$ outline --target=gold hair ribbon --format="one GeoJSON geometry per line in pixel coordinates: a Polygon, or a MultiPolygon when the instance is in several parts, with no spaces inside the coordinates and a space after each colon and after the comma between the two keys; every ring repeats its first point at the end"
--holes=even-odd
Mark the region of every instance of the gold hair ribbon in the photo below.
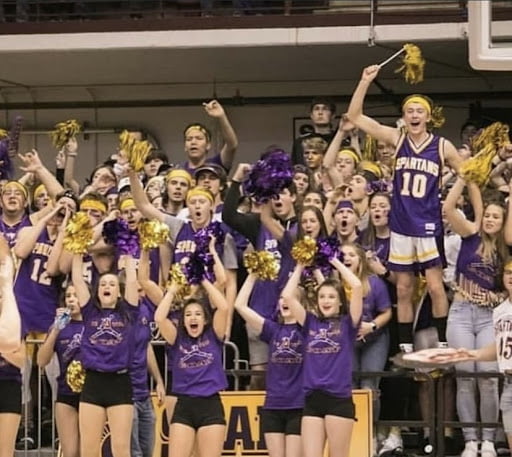
{"type": "Polygon", "coordinates": [[[107,206],[102,202],[97,200],[89,199],[84,199],[80,204],[80,208],[79,206],[80,211],[91,210],[96,210],[105,213],[107,212],[107,206]]]}
{"type": "Polygon", "coordinates": [[[202,196],[208,199],[212,205],[214,203],[214,199],[211,193],[207,190],[199,187],[195,187],[188,192],[187,197],[187,203],[188,203],[190,199],[196,196],[202,196]]]}

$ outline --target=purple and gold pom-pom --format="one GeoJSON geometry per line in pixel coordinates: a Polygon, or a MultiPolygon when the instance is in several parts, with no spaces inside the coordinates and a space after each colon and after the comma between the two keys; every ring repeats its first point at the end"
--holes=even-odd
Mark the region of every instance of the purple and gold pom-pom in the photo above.
{"type": "Polygon", "coordinates": [[[244,265],[247,270],[262,280],[276,280],[278,276],[280,265],[278,260],[272,252],[266,251],[255,251],[244,254],[244,265]]]}
{"type": "Polygon", "coordinates": [[[145,250],[156,248],[162,244],[164,244],[169,241],[169,233],[170,235],[169,227],[164,223],[157,220],[150,220],[148,221],[144,221],[140,223],[138,229],[142,248],[145,250]]]}
{"type": "Polygon", "coordinates": [[[184,265],[178,263],[174,263],[171,267],[169,274],[169,281],[172,283],[177,285],[178,289],[176,298],[180,301],[184,297],[190,294],[190,285],[184,272],[184,265]]]}
{"type": "Polygon", "coordinates": [[[57,123],[54,128],[54,129],[50,134],[53,143],[56,148],[60,150],[65,146],[70,139],[75,137],[81,130],[81,125],[75,120],[66,120],[68,121],[57,123]]]}
{"type": "Polygon", "coordinates": [[[138,257],[140,252],[139,237],[138,232],[129,228],[128,222],[123,219],[117,219],[112,221],[108,221],[104,224],[102,234],[106,243],[115,246],[119,255],[130,255],[134,257],[138,257]]]}
{"type": "Polygon", "coordinates": [[[291,161],[289,155],[280,149],[276,149],[267,153],[259,160],[255,164],[250,171],[247,179],[243,184],[244,193],[254,199],[259,203],[263,203],[271,199],[277,198],[282,190],[291,185],[293,177],[293,170],[291,161]]]}
{"type": "Polygon", "coordinates": [[[81,362],[77,360],[73,360],[68,366],[66,373],[66,381],[69,386],[73,392],[78,393],[82,391],[85,380],[86,374],[81,362]]]}
{"type": "Polygon", "coordinates": [[[372,181],[368,182],[367,187],[366,189],[368,194],[377,193],[388,193],[391,191],[391,187],[389,183],[384,180],[375,180],[377,181],[372,181]]]}
{"type": "Polygon", "coordinates": [[[317,250],[317,245],[316,240],[306,235],[305,237],[295,242],[291,250],[291,254],[293,259],[298,263],[305,266],[308,266],[312,264],[316,254],[317,250]]]}
{"type": "Polygon", "coordinates": [[[81,211],[74,214],[72,218],[68,222],[65,229],[65,237],[64,235],[63,245],[65,249],[75,254],[86,254],[88,247],[93,243],[93,230],[88,215],[84,212],[81,211]]]}

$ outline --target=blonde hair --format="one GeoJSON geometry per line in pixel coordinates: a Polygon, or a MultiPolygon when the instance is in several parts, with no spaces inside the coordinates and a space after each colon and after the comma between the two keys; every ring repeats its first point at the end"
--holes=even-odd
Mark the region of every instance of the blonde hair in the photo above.
{"type": "Polygon", "coordinates": [[[302,141],[302,142],[303,149],[312,149],[321,154],[324,154],[327,149],[328,145],[328,144],[324,139],[314,136],[316,137],[307,138],[302,141]]]}

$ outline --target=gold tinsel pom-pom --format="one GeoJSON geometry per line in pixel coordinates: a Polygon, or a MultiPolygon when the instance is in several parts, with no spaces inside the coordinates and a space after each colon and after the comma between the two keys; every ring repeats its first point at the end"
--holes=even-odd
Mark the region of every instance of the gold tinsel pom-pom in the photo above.
{"type": "Polygon", "coordinates": [[[147,141],[142,141],[136,140],[130,132],[125,129],[120,135],[120,150],[124,151],[129,162],[134,171],[140,171],[142,170],[146,159],[152,148],[152,145],[147,141]]]}
{"type": "Polygon", "coordinates": [[[423,77],[425,64],[425,60],[422,55],[420,48],[413,44],[408,43],[403,46],[405,53],[402,60],[402,66],[395,71],[395,73],[403,73],[406,82],[410,84],[415,84],[423,81],[423,77]]]}
{"type": "Polygon", "coordinates": [[[462,163],[458,172],[466,181],[475,183],[481,187],[487,183],[492,169],[492,162],[499,150],[510,142],[508,134],[509,130],[508,126],[499,122],[495,122],[481,131],[476,138],[473,139],[472,144],[473,149],[478,152],[474,156],[462,163]]]}
{"type": "Polygon", "coordinates": [[[140,238],[141,247],[145,250],[156,248],[162,244],[166,243],[169,239],[169,233],[170,235],[169,227],[164,223],[157,220],[151,220],[147,221],[140,222],[138,229],[140,238]]]}
{"type": "Polygon", "coordinates": [[[65,249],[75,254],[84,254],[87,252],[87,248],[92,244],[93,238],[93,230],[88,215],[83,212],[77,212],[68,222],[65,228],[65,234],[63,244],[65,249]]]}
{"type": "Polygon", "coordinates": [[[280,265],[278,260],[273,253],[266,251],[255,251],[244,254],[244,266],[249,272],[256,275],[260,280],[276,280],[279,272],[280,265]]]}
{"type": "Polygon", "coordinates": [[[7,138],[9,135],[8,131],[4,129],[0,129],[0,140],[7,138]]]}
{"type": "Polygon", "coordinates": [[[363,147],[362,155],[362,159],[367,161],[371,161],[373,162],[377,161],[377,140],[368,134],[366,134],[363,147]]]}
{"type": "Polygon", "coordinates": [[[54,129],[50,134],[53,143],[56,148],[60,150],[65,146],[70,139],[74,137],[80,133],[81,129],[81,125],[75,120],[66,120],[68,121],[57,123],[54,128],[54,129]]]}
{"type": "Polygon", "coordinates": [[[73,392],[78,393],[82,391],[83,386],[85,382],[85,371],[80,361],[74,360],[68,365],[66,373],[66,381],[69,386],[73,392]]]}
{"type": "Polygon", "coordinates": [[[190,285],[183,271],[182,265],[180,263],[176,263],[171,266],[169,274],[170,279],[170,283],[176,284],[178,287],[178,292],[176,296],[177,299],[180,300],[189,295],[191,291],[190,285]]]}
{"type": "Polygon", "coordinates": [[[295,242],[291,250],[291,254],[293,259],[298,263],[305,266],[310,266],[313,262],[315,255],[317,251],[317,245],[315,240],[309,236],[305,236],[304,238],[295,242]]]}

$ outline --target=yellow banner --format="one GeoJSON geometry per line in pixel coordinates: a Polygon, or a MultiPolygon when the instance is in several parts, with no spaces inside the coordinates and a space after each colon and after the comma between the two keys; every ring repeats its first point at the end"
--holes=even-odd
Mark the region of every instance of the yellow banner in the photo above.
{"type": "MultiPolygon", "coordinates": [[[[260,412],[263,407],[265,392],[261,391],[245,391],[241,392],[225,392],[221,394],[225,411],[227,427],[223,455],[227,456],[262,457],[268,455],[261,429],[260,412]]],[[[372,442],[372,405],[371,390],[353,390],[353,397],[357,420],[354,425],[351,442],[350,457],[370,457],[372,442]]],[[[167,457],[168,427],[164,407],[159,407],[154,397],[155,414],[157,418],[156,422],[155,445],[153,457],[167,457]]]]}

